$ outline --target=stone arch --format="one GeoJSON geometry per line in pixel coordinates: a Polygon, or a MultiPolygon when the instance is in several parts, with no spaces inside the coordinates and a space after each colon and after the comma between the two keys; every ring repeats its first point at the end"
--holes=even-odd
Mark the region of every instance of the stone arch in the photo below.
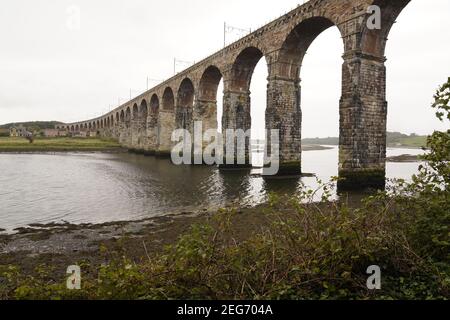
{"type": "Polygon", "coordinates": [[[231,68],[231,72],[229,76],[228,83],[226,90],[229,90],[242,92],[249,91],[252,76],[254,70],[256,66],[260,60],[264,55],[262,51],[259,48],[251,46],[253,47],[248,47],[241,51],[235,60],[231,68]]]}
{"type": "Polygon", "coordinates": [[[173,90],[169,87],[167,87],[164,91],[163,97],[162,100],[162,109],[166,111],[173,111],[175,108],[175,100],[173,90]]]}
{"type": "Polygon", "coordinates": [[[194,86],[192,82],[189,78],[185,78],[181,83],[179,87],[177,95],[176,116],[176,128],[190,129],[192,124],[193,108],[194,101],[195,97],[195,91],[194,86]]]}
{"type": "Polygon", "coordinates": [[[138,120],[139,116],[139,108],[137,104],[138,103],[135,103],[132,108],[132,118],[130,119],[134,120],[138,120]]]}
{"type": "Polygon", "coordinates": [[[150,101],[150,114],[153,114],[158,112],[160,107],[159,99],[157,95],[158,94],[153,94],[150,101]]]}
{"type": "Polygon", "coordinates": [[[127,107],[125,113],[125,123],[127,128],[130,127],[132,118],[132,115],[130,107],[127,107]]]}
{"type": "Polygon", "coordinates": [[[157,126],[154,131],[156,135],[155,141],[156,150],[159,155],[170,155],[171,149],[173,144],[171,140],[171,136],[173,132],[176,128],[175,109],[175,101],[174,92],[170,86],[165,88],[162,98],[162,103],[161,108],[158,113],[157,126]]]}
{"type": "Polygon", "coordinates": [[[145,149],[145,148],[147,144],[147,129],[148,107],[147,102],[144,98],[140,104],[138,112],[138,120],[135,125],[137,126],[137,144],[140,149],[145,149]]]}
{"type": "MultiPolygon", "coordinates": [[[[321,15],[316,15],[298,22],[292,28],[287,34],[279,50],[272,54],[272,62],[269,68],[269,79],[267,99],[268,104],[266,111],[266,128],[271,129],[280,130],[279,142],[280,162],[289,163],[286,168],[280,164],[280,174],[284,174],[288,175],[301,173],[301,165],[302,155],[301,146],[302,132],[301,90],[300,86],[301,68],[304,58],[308,50],[317,37],[326,30],[332,27],[337,27],[342,37],[343,32],[333,18],[326,17],[326,12],[321,15]]],[[[266,137],[267,143],[270,147],[270,137],[266,137]]],[[[345,41],[342,39],[343,46],[345,50],[345,41]]]]}
{"type": "Polygon", "coordinates": [[[193,105],[194,98],[195,94],[195,90],[193,82],[188,78],[184,78],[179,87],[177,94],[177,106],[187,107],[193,105]]]}
{"type": "Polygon", "coordinates": [[[138,149],[139,141],[139,107],[137,103],[134,103],[131,110],[131,125],[130,129],[131,139],[131,146],[136,149],[138,149]]]}
{"type": "Polygon", "coordinates": [[[158,145],[159,135],[159,127],[158,129],[159,117],[160,105],[159,98],[157,94],[153,94],[150,99],[150,103],[147,110],[148,114],[147,119],[147,145],[146,147],[147,151],[153,152],[157,150],[158,145]]]}
{"type": "Polygon", "coordinates": [[[296,25],[289,33],[283,43],[278,56],[278,63],[275,68],[271,68],[269,76],[274,77],[275,76],[288,79],[294,79],[296,80],[300,78],[300,70],[303,59],[308,49],[317,37],[326,30],[337,25],[328,18],[317,16],[303,21],[296,25]]]}
{"type": "Polygon", "coordinates": [[[120,112],[120,116],[119,120],[120,118],[120,123],[124,123],[125,121],[125,114],[124,110],[121,110],[120,112]]]}
{"type": "Polygon", "coordinates": [[[148,108],[147,101],[144,99],[143,99],[140,105],[139,112],[139,117],[140,121],[144,121],[147,122],[148,112],[148,108]]]}
{"type": "Polygon", "coordinates": [[[398,0],[394,1],[390,0],[376,0],[372,3],[381,8],[381,30],[374,29],[370,30],[367,26],[367,19],[370,17],[367,15],[366,19],[362,25],[363,29],[361,40],[361,49],[362,53],[368,55],[380,58],[384,58],[389,33],[397,18],[403,10],[409,3],[412,0],[398,0]]]}
{"type": "Polygon", "coordinates": [[[386,171],[386,147],[387,115],[388,103],[386,99],[386,82],[385,49],[388,35],[397,17],[410,1],[406,0],[373,0],[368,3],[378,6],[381,10],[381,29],[369,29],[367,22],[373,14],[367,12],[363,20],[354,18],[347,25],[354,24],[357,33],[351,42],[352,47],[345,50],[342,79],[342,95],[340,101],[340,135],[339,158],[339,173],[340,179],[337,186],[343,189],[353,189],[362,187],[384,188],[386,171]]]}
{"type": "Polygon", "coordinates": [[[222,72],[215,66],[211,65],[204,71],[201,78],[199,83],[198,94],[198,100],[205,101],[217,101],[217,92],[219,84],[222,78],[222,72]]]}
{"type": "Polygon", "coordinates": [[[196,100],[194,107],[194,113],[193,117],[195,121],[202,120],[202,129],[204,133],[211,128],[217,130],[218,126],[218,120],[217,116],[218,112],[218,91],[219,85],[223,77],[222,73],[219,68],[213,65],[209,65],[205,70],[200,78],[196,100]]]}
{"type": "Polygon", "coordinates": [[[160,104],[158,96],[155,94],[153,94],[150,101],[149,110],[148,124],[148,128],[155,128],[157,127],[160,104]]]}
{"type": "MultiPolygon", "coordinates": [[[[238,166],[251,167],[250,133],[252,121],[251,112],[251,101],[250,88],[253,75],[256,67],[260,60],[265,57],[263,51],[254,46],[249,46],[243,50],[238,54],[225,78],[224,86],[222,129],[225,141],[227,140],[226,133],[227,129],[241,130],[247,133],[245,140],[245,145],[239,144],[234,146],[235,159],[239,162],[238,166]]],[[[235,144],[238,142],[235,138],[235,144]]],[[[226,149],[223,154],[226,154],[226,149]]]]}

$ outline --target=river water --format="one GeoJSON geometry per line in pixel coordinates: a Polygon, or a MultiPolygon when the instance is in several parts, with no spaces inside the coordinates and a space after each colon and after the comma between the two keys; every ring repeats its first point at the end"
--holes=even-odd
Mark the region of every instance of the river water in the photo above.
{"type": "MultiPolygon", "coordinates": [[[[101,223],[114,221],[137,220],[163,215],[169,212],[186,212],[199,209],[224,206],[234,200],[247,205],[256,205],[262,203],[270,191],[293,195],[298,191],[301,182],[313,188],[316,184],[314,177],[304,177],[300,179],[266,179],[247,171],[232,171],[222,172],[213,167],[199,166],[173,166],[169,160],[124,153],[120,154],[94,153],[68,153],[66,154],[0,154],[0,229],[11,231],[16,228],[38,223],[42,224],[67,222],[76,224],[85,223],[101,223]]],[[[325,180],[337,175],[338,167],[338,148],[320,151],[308,151],[303,153],[303,172],[316,174],[318,178],[325,180]]],[[[387,178],[410,178],[417,170],[419,163],[387,163],[387,178]]],[[[388,149],[388,156],[395,156],[403,154],[421,154],[422,150],[398,149],[388,149]]]]}

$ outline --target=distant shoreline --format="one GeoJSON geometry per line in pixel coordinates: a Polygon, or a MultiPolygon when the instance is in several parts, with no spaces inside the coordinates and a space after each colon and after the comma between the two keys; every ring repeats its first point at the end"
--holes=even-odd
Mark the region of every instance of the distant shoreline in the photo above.
{"type": "Polygon", "coordinates": [[[309,144],[306,144],[302,145],[302,151],[315,151],[330,150],[334,148],[330,146],[317,145],[309,144]]]}
{"type": "Polygon", "coordinates": [[[51,138],[37,138],[33,143],[29,143],[25,138],[1,137],[0,140],[0,153],[7,154],[23,154],[46,153],[59,153],[82,152],[123,152],[127,149],[122,148],[118,143],[112,140],[108,140],[95,138],[69,138],[65,137],[51,138]]]}
{"type": "MultiPolygon", "coordinates": [[[[395,132],[387,132],[387,146],[390,148],[401,148],[416,149],[420,149],[427,146],[427,142],[428,136],[410,135],[409,136],[401,133],[395,132]]],[[[302,139],[302,144],[319,145],[324,145],[339,146],[339,137],[328,137],[326,138],[308,138],[302,139]]]]}

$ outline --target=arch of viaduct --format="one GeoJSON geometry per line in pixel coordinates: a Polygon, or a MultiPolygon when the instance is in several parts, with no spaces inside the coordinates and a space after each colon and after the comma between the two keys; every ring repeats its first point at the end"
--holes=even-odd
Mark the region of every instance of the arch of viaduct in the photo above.
{"type": "Polygon", "coordinates": [[[102,136],[116,138],[125,147],[151,154],[168,155],[172,147],[171,134],[175,128],[192,129],[193,120],[202,120],[204,129],[217,128],[217,92],[220,80],[224,81],[222,125],[224,129],[250,129],[250,84],[253,71],[260,59],[265,59],[268,65],[266,120],[266,129],[280,129],[280,174],[301,173],[301,89],[300,82],[302,61],[308,48],[317,36],[334,25],[340,30],[344,47],[342,74],[342,95],[340,101],[340,125],[339,176],[344,179],[340,182],[342,188],[383,187],[385,179],[387,105],[386,96],[386,86],[385,49],[389,32],[397,17],[411,0],[311,0],[227,47],[110,112],[98,118],[65,125],[71,131],[83,131],[96,132],[102,136]],[[371,4],[381,7],[381,29],[369,29],[367,22],[371,15],[366,11],[371,4]]]}

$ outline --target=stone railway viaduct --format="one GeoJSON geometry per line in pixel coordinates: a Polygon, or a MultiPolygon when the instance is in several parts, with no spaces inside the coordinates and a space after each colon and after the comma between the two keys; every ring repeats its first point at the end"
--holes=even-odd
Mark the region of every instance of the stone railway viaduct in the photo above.
{"type": "Polygon", "coordinates": [[[302,122],[300,81],[302,61],[309,47],[316,37],[328,28],[335,26],[340,30],[344,47],[342,74],[342,95],[340,101],[340,123],[339,176],[344,179],[339,183],[342,188],[383,187],[385,179],[386,145],[386,127],[387,117],[385,51],[388,35],[398,16],[411,0],[311,0],[257,30],[110,112],[98,118],[65,125],[68,130],[74,132],[80,131],[95,132],[104,137],[113,137],[129,149],[156,155],[169,155],[172,146],[171,135],[175,128],[192,129],[193,121],[202,120],[204,129],[217,128],[217,97],[219,82],[223,79],[224,84],[222,125],[224,129],[250,129],[251,124],[250,111],[250,84],[253,71],[260,59],[264,58],[268,65],[266,120],[266,129],[280,129],[280,174],[301,173],[301,126],[302,122]],[[367,22],[371,15],[367,11],[372,4],[381,7],[381,29],[370,29],[367,22]]]}

